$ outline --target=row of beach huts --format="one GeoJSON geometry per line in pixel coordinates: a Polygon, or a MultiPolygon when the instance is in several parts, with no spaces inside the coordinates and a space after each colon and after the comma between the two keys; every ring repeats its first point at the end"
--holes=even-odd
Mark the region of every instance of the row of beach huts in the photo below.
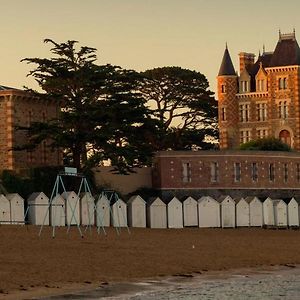
{"type": "Polygon", "coordinates": [[[180,201],[177,197],[164,201],[158,197],[150,199],[146,202],[141,196],[132,196],[126,204],[121,198],[116,198],[111,202],[104,193],[95,199],[90,193],[84,193],[80,197],[74,192],[66,192],[53,198],[49,207],[49,197],[42,193],[32,193],[25,204],[23,198],[16,194],[0,195],[0,224],[25,224],[25,220],[30,224],[60,226],[80,224],[86,226],[90,225],[124,227],[176,228],[191,227],[211,228],[258,227],[299,227],[299,217],[300,203],[294,198],[287,200],[267,198],[263,201],[256,197],[237,198],[233,199],[229,196],[222,196],[216,199],[206,195],[197,200],[189,196],[180,201]]]}

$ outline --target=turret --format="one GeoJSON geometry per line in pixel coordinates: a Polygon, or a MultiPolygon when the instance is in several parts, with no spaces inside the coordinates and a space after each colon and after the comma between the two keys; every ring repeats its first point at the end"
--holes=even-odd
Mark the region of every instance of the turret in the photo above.
{"type": "Polygon", "coordinates": [[[235,144],[232,137],[236,136],[235,131],[237,130],[236,125],[238,121],[238,105],[236,99],[236,95],[238,92],[238,78],[236,73],[226,44],[226,46],[217,79],[218,83],[218,107],[219,117],[220,145],[221,149],[231,148],[235,144]]]}

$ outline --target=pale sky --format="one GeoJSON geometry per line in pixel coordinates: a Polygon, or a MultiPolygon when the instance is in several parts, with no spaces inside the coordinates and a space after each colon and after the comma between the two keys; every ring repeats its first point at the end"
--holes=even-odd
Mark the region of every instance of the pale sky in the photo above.
{"type": "Polygon", "coordinates": [[[97,47],[98,64],[109,63],[130,69],[141,71],[155,67],[170,66],[178,66],[198,71],[206,75],[214,92],[216,84],[216,78],[223,54],[226,40],[236,69],[238,68],[238,53],[243,51],[257,53],[265,43],[266,51],[274,51],[278,38],[278,30],[281,29],[282,33],[289,33],[296,29],[296,35],[300,43],[300,0],[255,0],[249,1],[237,0],[52,0],[0,0],[1,6],[0,31],[1,35],[0,76],[0,84],[20,88],[24,86],[35,87],[33,79],[26,78],[27,72],[34,67],[19,62],[24,57],[50,57],[49,45],[43,44],[43,39],[51,38],[58,42],[64,42],[68,40],[78,40],[82,46],[97,47]]]}

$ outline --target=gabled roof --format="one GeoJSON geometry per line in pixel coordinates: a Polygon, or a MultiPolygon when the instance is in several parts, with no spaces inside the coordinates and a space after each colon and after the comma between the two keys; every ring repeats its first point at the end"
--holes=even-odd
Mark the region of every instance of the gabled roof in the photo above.
{"type": "Polygon", "coordinates": [[[5,90],[19,90],[16,88],[8,87],[6,86],[0,85],[0,91],[5,90]]]}
{"type": "Polygon", "coordinates": [[[300,49],[295,37],[295,33],[289,34],[281,34],[280,32],[279,40],[277,44],[271,60],[269,66],[272,67],[286,66],[293,65],[300,65],[300,49]]]}
{"type": "Polygon", "coordinates": [[[225,49],[221,65],[219,71],[218,76],[231,75],[236,75],[232,61],[228,50],[228,49],[226,44],[226,49],[225,49]]]}

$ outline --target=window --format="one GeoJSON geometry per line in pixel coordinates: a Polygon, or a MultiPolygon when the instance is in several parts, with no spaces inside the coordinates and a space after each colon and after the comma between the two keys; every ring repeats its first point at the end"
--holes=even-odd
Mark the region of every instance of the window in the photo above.
{"type": "Polygon", "coordinates": [[[251,177],[253,182],[257,182],[258,180],[258,167],[257,163],[252,163],[251,166],[251,177]]]}
{"type": "Polygon", "coordinates": [[[286,163],[285,162],[283,170],[284,172],[283,176],[284,178],[283,177],[285,184],[288,180],[288,164],[286,163]]]}
{"type": "Polygon", "coordinates": [[[250,105],[248,104],[240,104],[239,107],[239,116],[240,122],[248,122],[250,118],[250,105]]]}
{"type": "Polygon", "coordinates": [[[241,180],[241,163],[234,163],[234,181],[236,182],[240,182],[241,180]]]}
{"type": "Polygon", "coordinates": [[[226,93],[226,86],[225,85],[221,85],[221,93],[226,93]]]}
{"type": "Polygon", "coordinates": [[[218,182],[219,178],[219,167],[217,162],[212,162],[211,165],[211,182],[218,182]]]}
{"type": "Polygon", "coordinates": [[[288,105],[287,101],[279,101],[279,102],[278,108],[279,116],[280,119],[284,119],[288,118],[288,105]]]}
{"type": "Polygon", "coordinates": [[[240,89],[242,93],[245,93],[249,91],[249,85],[248,81],[240,81],[240,86],[241,84],[240,89]]]}
{"type": "Polygon", "coordinates": [[[259,103],[256,105],[257,111],[257,120],[260,121],[265,121],[267,118],[267,103],[259,103]]]}
{"type": "Polygon", "coordinates": [[[226,121],[226,109],[227,108],[223,107],[221,109],[221,119],[222,121],[226,121]]]}
{"type": "Polygon", "coordinates": [[[271,163],[269,165],[269,180],[272,182],[274,182],[275,178],[275,170],[274,165],[275,164],[271,163]]]}
{"type": "Polygon", "coordinates": [[[279,90],[282,90],[287,89],[287,78],[285,77],[280,77],[278,80],[278,86],[279,90]]]}
{"type": "Polygon", "coordinates": [[[257,80],[257,90],[258,92],[262,92],[266,90],[265,87],[265,80],[257,80]]]}
{"type": "Polygon", "coordinates": [[[262,139],[267,137],[268,135],[268,130],[266,129],[257,129],[256,134],[258,139],[262,139]]]}
{"type": "Polygon", "coordinates": [[[187,162],[183,162],[185,163],[182,163],[182,168],[183,182],[188,183],[186,182],[191,182],[191,163],[187,162]]]}
{"type": "Polygon", "coordinates": [[[296,176],[298,183],[300,180],[300,164],[297,164],[296,169],[296,174],[297,172],[296,176]]]}
{"type": "Polygon", "coordinates": [[[250,141],[251,137],[251,133],[250,130],[241,130],[240,133],[240,144],[242,144],[250,141]]]}

